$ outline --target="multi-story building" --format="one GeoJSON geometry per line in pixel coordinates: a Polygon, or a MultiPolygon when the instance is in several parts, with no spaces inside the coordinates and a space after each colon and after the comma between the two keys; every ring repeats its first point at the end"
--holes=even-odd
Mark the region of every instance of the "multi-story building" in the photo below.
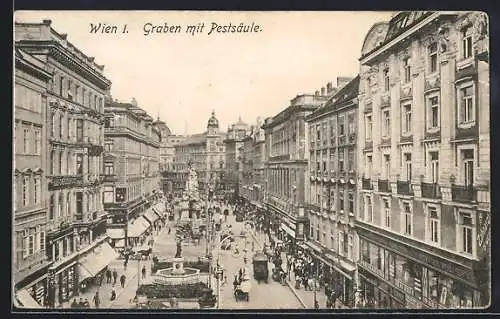
{"type": "MultiPolygon", "coordinates": [[[[217,189],[221,187],[225,168],[224,143],[225,134],[219,131],[219,123],[215,116],[215,112],[213,111],[207,123],[207,131],[197,134],[189,135],[182,141],[175,146],[174,164],[174,171],[179,178],[185,177],[183,184],[187,181],[188,171],[188,164],[191,162],[196,171],[198,176],[199,188],[201,194],[206,194],[209,188],[217,189]]],[[[184,185],[182,185],[182,189],[184,189],[184,185]]]]}
{"type": "Polygon", "coordinates": [[[272,118],[267,118],[262,126],[265,132],[265,142],[266,152],[265,165],[266,177],[265,181],[266,197],[266,204],[269,214],[269,220],[280,220],[279,229],[275,229],[278,233],[278,237],[289,244],[290,249],[294,249],[295,245],[303,240],[305,232],[308,228],[308,224],[304,206],[307,193],[305,186],[305,180],[308,176],[308,159],[309,155],[306,132],[307,128],[305,117],[314,111],[328,99],[326,91],[323,87],[321,94],[318,90],[315,94],[305,94],[299,95],[292,99],[288,107],[272,118]]]}
{"type": "Polygon", "coordinates": [[[363,44],[360,69],[358,146],[359,152],[359,214],[356,219],[356,229],[360,243],[359,277],[361,290],[366,298],[374,298],[380,307],[399,308],[465,308],[488,306],[490,300],[489,265],[490,243],[490,155],[488,31],[487,18],[483,13],[468,12],[450,13],[416,11],[399,13],[388,22],[377,23],[370,29],[363,44]]]}
{"type": "Polygon", "coordinates": [[[357,180],[357,135],[357,101],[359,81],[358,76],[346,84],[342,81],[348,79],[344,77],[339,78],[337,85],[337,92],[322,106],[306,118],[309,130],[309,166],[310,178],[306,183],[309,187],[309,207],[307,211],[310,224],[309,236],[306,244],[310,249],[312,255],[324,277],[334,288],[338,293],[339,298],[346,306],[353,302],[353,293],[356,286],[356,271],[357,242],[354,227],[355,213],[357,209],[357,192],[356,188],[357,180]]]}
{"type": "Polygon", "coordinates": [[[93,57],[88,57],[67,40],[67,35],[56,32],[51,26],[51,20],[45,20],[41,23],[15,23],[15,36],[16,46],[43,61],[46,69],[53,75],[48,84],[47,101],[47,139],[41,143],[47,143],[48,209],[46,241],[46,253],[52,263],[49,269],[48,305],[54,306],[59,302],[67,301],[73,296],[78,294],[81,282],[94,277],[106,266],[105,261],[114,258],[111,247],[106,242],[106,221],[102,202],[101,169],[103,146],[103,105],[104,95],[109,93],[111,82],[102,74],[104,66],[96,64],[93,57]]]}
{"type": "Polygon", "coordinates": [[[107,98],[104,111],[105,115],[105,131],[104,186],[104,206],[108,213],[108,234],[112,240],[113,246],[117,248],[136,244],[140,238],[146,234],[148,230],[158,219],[163,211],[155,201],[161,197],[160,192],[159,162],[160,132],[152,117],[139,107],[134,99],[129,103],[122,103],[107,98]]]}
{"type": "Polygon", "coordinates": [[[265,137],[264,130],[261,128],[262,124],[259,117],[255,126],[251,126],[250,132],[244,140],[244,144],[240,151],[242,167],[242,178],[240,182],[240,196],[246,199],[259,208],[263,209],[264,205],[265,170],[265,137]]]}
{"type": "Polygon", "coordinates": [[[184,184],[183,183],[185,179],[182,179],[183,176],[178,176],[174,169],[175,145],[183,141],[185,136],[172,134],[166,123],[158,119],[156,123],[160,129],[161,135],[162,137],[160,147],[160,161],[161,183],[161,188],[163,192],[167,197],[172,198],[176,191],[180,191],[182,192],[184,184]]]}
{"type": "Polygon", "coordinates": [[[225,191],[228,196],[238,196],[239,188],[239,181],[242,169],[241,164],[241,160],[240,149],[243,145],[245,139],[249,130],[249,126],[242,121],[240,117],[237,123],[228,128],[227,135],[223,142],[224,142],[225,152],[225,172],[223,182],[223,186],[225,191]]]}
{"type": "Polygon", "coordinates": [[[44,305],[47,285],[46,279],[49,263],[46,252],[47,192],[47,184],[46,175],[47,159],[45,155],[47,150],[46,135],[46,93],[48,81],[53,76],[45,70],[45,63],[41,60],[16,47],[15,52],[15,68],[14,131],[13,135],[14,155],[14,173],[13,182],[14,186],[13,241],[12,261],[14,284],[16,296],[22,306],[28,307],[44,305]]]}

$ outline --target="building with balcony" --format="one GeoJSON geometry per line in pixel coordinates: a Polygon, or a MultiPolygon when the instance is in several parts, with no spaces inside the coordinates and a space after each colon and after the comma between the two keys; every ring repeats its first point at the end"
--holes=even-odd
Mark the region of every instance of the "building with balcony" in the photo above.
{"type": "MultiPolygon", "coordinates": [[[[88,270],[85,266],[88,252],[101,248],[105,234],[106,221],[102,201],[101,168],[104,138],[103,125],[104,120],[103,107],[104,95],[109,93],[111,83],[103,74],[104,66],[97,64],[92,57],[87,56],[69,42],[66,34],[60,34],[52,28],[50,20],[45,20],[41,23],[15,23],[15,46],[44,62],[44,68],[53,75],[48,83],[46,116],[44,120],[47,125],[46,141],[41,142],[48,146],[45,153],[47,165],[46,177],[48,178],[46,239],[45,243],[47,256],[53,262],[49,268],[48,303],[51,307],[78,294],[81,282],[96,276],[101,269],[88,270]]],[[[101,256],[101,261],[106,258],[111,256],[101,256]]]]}
{"type": "Polygon", "coordinates": [[[294,250],[296,245],[304,240],[305,233],[309,228],[305,208],[305,201],[308,195],[305,186],[305,180],[308,176],[308,161],[309,155],[306,131],[307,127],[305,118],[320,106],[327,101],[326,89],[323,88],[321,94],[318,90],[315,94],[306,94],[298,95],[290,101],[290,105],[272,118],[267,118],[262,126],[265,136],[265,175],[266,205],[269,215],[269,220],[280,220],[279,229],[276,229],[278,238],[287,242],[290,249],[294,250]]]}
{"type": "Polygon", "coordinates": [[[104,168],[104,206],[108,214],[108,234],[112,240],[112,244],[116,249],[137,244],[160,217],[164,210],[158,207],[157,201],[160,197],[160,176],[159,169],[161,133],[157,122],[140,107],[134,99],[129,103],[114,101],[108,98],[104,107],[105,119],[104,143],[105,147],[104,168]]]}
{"type": "Polygon", "coordinates": [[[229,196],[238,196],[240,191],[239,186],[239,181],[242,173],[240,148],[241,150],[245,139],[248,135],[249,131],[249,126],[242,121],[240,116],[237,123],[231,125],[228,129],[226,137],[223,142],[225,149],[225,170],[223,182],[224,191],[229,196]]]}
{"type": "Polygon", "coordinates": [[[308,140],[309,144],[309,178],[306,182],[309,191],[307,215],[310,223],[309,234],[306,244],[313,257],[321,266],[324,278],[331,283],[339,294],[339,299],[346,305],[351,304],[356,283],[357,238],[355,231],[355,214],[357,207],[357,122],[359,75],[354,78],[339,77],[335,92],[324,105],[316,110],[306,118],[309,130],[308,140]]]}
{"type": "Polygon", "coordinates": [[[207,123],[207,131],[201,133],[189,135],[182,141],[175,146],[174,164],[173,162],[174,169],[172,173],[178,182],[179,187],[174,186],[175,192],[179,192],[179,196],[185,187],[188,175],[188,164],[191,162],[197,173],[199,185],[200,194],[207,194],[209,187],[220,189],[224,177],[225,163],[225,150],[223,141],[226,135],[219,131],[219,123],[215,115],[215,111],[213,111],[207,123]],[[183,182],[180,180],[184,178],[183,182]]]}
{"type": "Polygon", "coordinates": [[[239,185],[240,190],[239,195],[260,209],[264,209],[265,169],[265,136],[264,131],[261,127],[263,123],[261,121],[258,117],[256,124],[251,126],[249,134],[244,139],[243,145],[240,150],[242,170],[239,185]]]}
{"type": "Polygon", "coordinates": [[[356,226],[360,246],[359,275],[362,294],[367,298],[374,298],[382,308],[471,308],[488,306],[490,301],[489,265],[490,243],[490,177],[488,21],[484,14],[473,12],[448,13],[416,11],[399,13],[388,22],[376,23],[367,34],[362,49],[360,67],[358,147],[359,177],[359,207],[356,226]]]}
{"type": "Polygon", "coordinates": [[[46,295],[47,283],[46,278],[50,262],[46,255],[47,189],[46,169],[47,165],[46,154],[47,150],[46,137],[47,84],[52,75],[45,70],[45,63],[39,59],[18,48],[15,48],[15,68],[14,131],[13,135],[14,155],[14,166],[13,187],[15,196],[13,210],[13,243],[12,261],[14,284],[16,297],[22,306],[30,307],[32,304],[36,306],[44,305],[46,295]]]}

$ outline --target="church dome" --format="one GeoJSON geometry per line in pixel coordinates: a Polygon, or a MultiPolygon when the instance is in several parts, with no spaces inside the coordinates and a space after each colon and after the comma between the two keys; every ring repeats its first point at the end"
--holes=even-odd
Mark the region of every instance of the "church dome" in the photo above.
{"type": "Polygon", "coordinates": [[[219,122],[217,118],[215,116],[215,111],[212,111],[211,116],[208,121],[207,127],[214,127],[218,128],[219,126],[219,122]]]}
{"type": "Polygon", "coordinates": [[[171,131],[167,125],[164,121],[160,120],[159,116],[155,122],[155,123],[159,128],[161,131],[165,136],[168,136],[172,135],[171,131]]]}

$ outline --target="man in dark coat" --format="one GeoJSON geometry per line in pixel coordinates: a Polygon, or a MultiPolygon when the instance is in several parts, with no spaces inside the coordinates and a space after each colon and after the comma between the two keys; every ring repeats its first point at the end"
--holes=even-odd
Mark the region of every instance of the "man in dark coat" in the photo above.
{"type": "Polygon", "coordinates": [[[113,284],[116,284],[117,279],[118,275],[117,271],[115,270],[117,269],[114,269],[112,274],[113,278],[113,284]]]}
{"type": "Polygon", "coordinates": [[[120,278],[121,287],[124,288],[126,277],[123,273],[120,278]]]}

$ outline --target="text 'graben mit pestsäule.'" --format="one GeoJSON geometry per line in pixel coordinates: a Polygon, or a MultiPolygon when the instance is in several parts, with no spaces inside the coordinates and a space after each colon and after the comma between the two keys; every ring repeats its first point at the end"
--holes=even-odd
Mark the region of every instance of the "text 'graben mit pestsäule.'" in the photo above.
{"type": "MultiPolygon", "coordinates": [[[[209,23],[202,22],[195,24],[182,25],[174,24],[169,24],[165,22],[158,24],[147,22],[142,27],[141,33],[145,36],[149,36],[163,34],[186,34],[194,36],[200,34],[212,35],[215,34],[233,34],[258,33],[264,30],[262,27],[254,22],[248,23],[241,22],[237,24],[230,23],[226,24],[221,24],[213,22],[209,23]]],[[[97,23],[90,23],[89,28],[90,26],[89,32],[95,34],[124,34],[129,33],[129,29],[133,32],[133,28],[129,28],[126,24],[117,25],[119,24],[97,23]]]]}

